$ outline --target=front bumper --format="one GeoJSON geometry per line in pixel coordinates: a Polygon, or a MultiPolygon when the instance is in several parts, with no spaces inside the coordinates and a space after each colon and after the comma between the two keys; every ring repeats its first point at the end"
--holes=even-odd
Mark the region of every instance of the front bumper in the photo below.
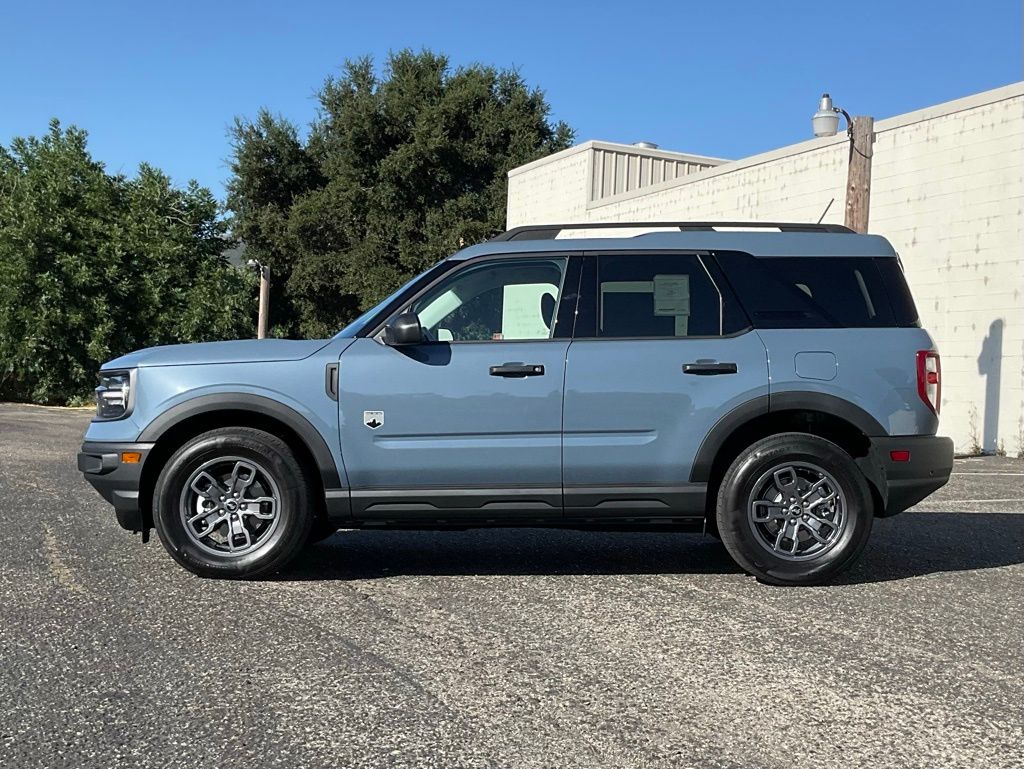
{"type": "Polygon", "coordinates": [[[875,473],[874,480],[882,498],[883,505],[878,512],[878,516],[891,516],[910,508],[947,483],[953,467],[953,442],[950,438],[933,436],[872,437],[871,458],[875,473]],[[910,452],[907,461],[895,461],[892,457],[892,452],[910,452]]]}
{"type": "Polygon", "coordinates": [[[144,464],[153,447],[154,443],[86,442],[82,446],[77,458],[79,469],[90,484],[114,507],[118,522],[122,528],[132,531],[144,531],[151,527],[140,504],[139,492],[144,464]],[[122,462],[122,455],[129,452],[141,454],[140,461],[136,463],[122,462]]]}

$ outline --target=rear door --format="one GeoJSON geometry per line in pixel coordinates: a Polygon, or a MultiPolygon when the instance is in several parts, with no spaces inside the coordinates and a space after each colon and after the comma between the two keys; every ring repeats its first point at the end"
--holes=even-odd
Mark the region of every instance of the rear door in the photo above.
{"type": "Polygon", "coordinates": [[[705,436],[726,413],[742,404],[767,411],[768,375],[766,352],[710,259],[699,253],[593,253],[583,257],[581,295],[573,341],[568,351],[563,422],[563,480],[565,515],[584,518],[672,516],[703,516],[705,487],[689,482],[694,459],[705,436]]]}

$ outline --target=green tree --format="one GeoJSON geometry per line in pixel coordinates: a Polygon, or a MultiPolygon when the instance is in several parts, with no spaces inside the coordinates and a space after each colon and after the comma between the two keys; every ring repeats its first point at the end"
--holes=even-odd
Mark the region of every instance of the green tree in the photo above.
{"type": "Polygon", "coordinates": [[[380,77],[368,57],[348,62],[340,79],[329,78],[319,92],[320,112],[304,141],[293,124],[264,110],[252,121],[238,120],[233,130],[234,150],[228,205],[234,212],[233,234],[244,242],[250,255],[271,266],[274,275],[272,308],[276,333],[315,336],[331,334],[413,275],[464,245],[479,242],[504,229],[508,170],[569,146],[574,135],[566,124],[548,121],[549,108],[541,91],[529,88],[517,72],[476,65],[452,70],[446,57],[427,51],[416,53],[407,50],[390,55],[380,77]]]}
{"type": "Polygon", "coordinates": [[[14,138],[9,148],[0,147],[0,398],[55,403],[91,390],[100,363],[134,349],[159,344],[208,340],[252,334],[254,289],[252,278],[227,265],[223,257],[226,225],[210,192],[192,183],[185,189],[174,188],[167,176],[145,164],[134,179],[109,174],[88,153],[86,132],[53,121],[43,138],[14,138]]]}

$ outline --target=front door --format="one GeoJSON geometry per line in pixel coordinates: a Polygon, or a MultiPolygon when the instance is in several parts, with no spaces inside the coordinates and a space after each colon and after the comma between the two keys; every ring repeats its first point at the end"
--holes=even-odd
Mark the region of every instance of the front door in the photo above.
{"type": "Polygon", "coordinates": [[[407,308],[417,313],[428,341],[414,346],[389,347],[376,337],[358,339],[341,355],[339,371],[340,430],[343,456],[351,487],[353,516],[377,520],[428,519],[445,520],[472,517],[476,522],[561,516],[561,427],[564,369],[569,340],[557,338],[556,328],[567,263],[565,256],[523,258],[501,258],[469,263],[444,277],[407,308]]]}
{"type": "Polygon", "coordinates": [[[724,414],[744,403],[768,411],[768,375],[766,349],[733,302],[726,286],[713,279],[714,262],[697,254],[633,253],[586,256],[575,337],[568,352],[564,414],[564,503],[566,516],[589,518],[624,517],[703,517],[706,488],[689,480],[694,459],[706,435],[724,414]]]}

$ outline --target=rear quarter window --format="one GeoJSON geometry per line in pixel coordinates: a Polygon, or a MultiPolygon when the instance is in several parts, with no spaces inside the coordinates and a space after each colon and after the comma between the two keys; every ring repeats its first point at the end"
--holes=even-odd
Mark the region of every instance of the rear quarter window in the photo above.
{"type": "Polygon", "coordinates": [[[906,327],[920,327],[919,315],[904,274],[900,261],[896,258],[876,258],[874,261],[888,295],[893,313],[896,325],[906,327]]]}
{"type": "Polygon", "coordinates": [[[720,253],[715,256],[756,328],[809,328],[876,327],[915,325],[917,313],[896,259],[863,257],[808,257],[756,258],[742,253],[720,253]],[[898,298],[899,313],[894,312],[892,295],[898,298]]]}

